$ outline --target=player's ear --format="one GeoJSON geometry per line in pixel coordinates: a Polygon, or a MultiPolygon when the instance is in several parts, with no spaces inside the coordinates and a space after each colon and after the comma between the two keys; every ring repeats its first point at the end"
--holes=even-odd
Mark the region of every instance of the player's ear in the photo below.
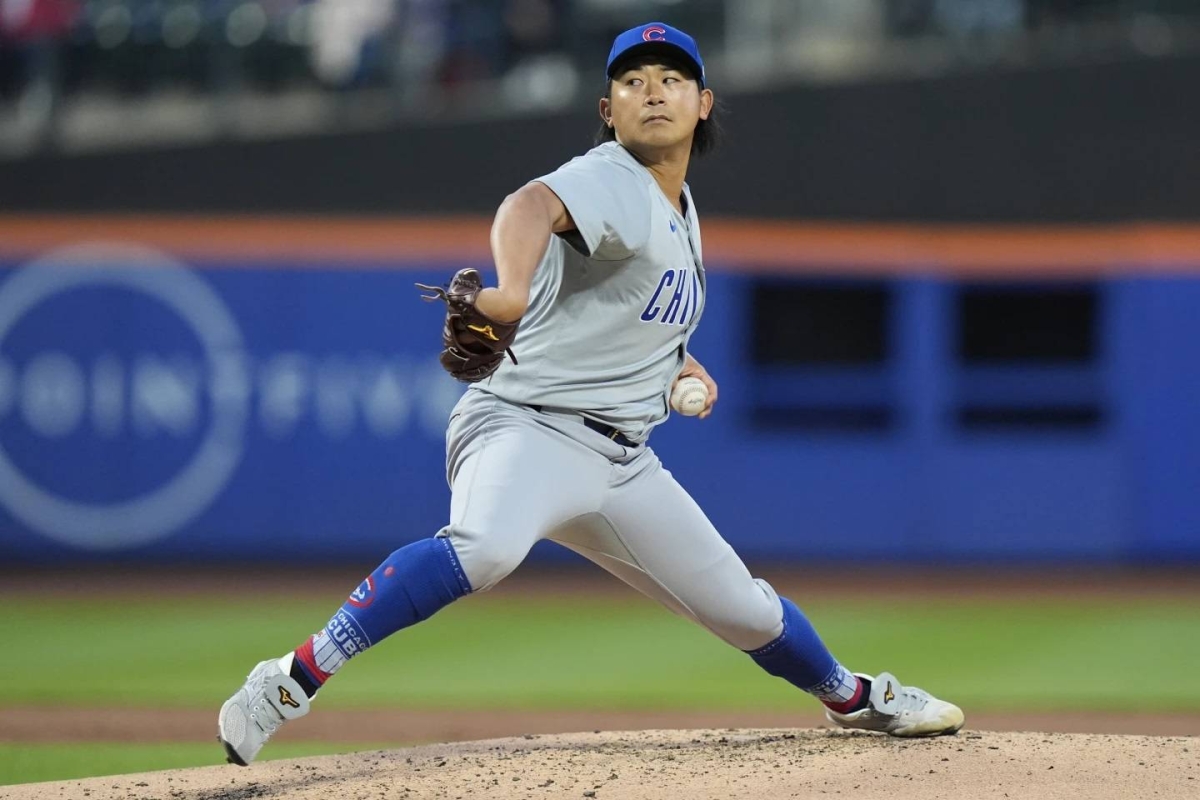
{"type": "Polygon", "coordinates": [[[700,119],[707,120],[711,113],[715,101],[713,93],[710,89],[704,88],[700,94],[700,119]]]}
{"type": "Polygon", "coordinates": [[[599,102],[599,113],[602,120],[609,128],[613,127],[611,111],[611,102],[609,97],[602,97],[599,102]]]}

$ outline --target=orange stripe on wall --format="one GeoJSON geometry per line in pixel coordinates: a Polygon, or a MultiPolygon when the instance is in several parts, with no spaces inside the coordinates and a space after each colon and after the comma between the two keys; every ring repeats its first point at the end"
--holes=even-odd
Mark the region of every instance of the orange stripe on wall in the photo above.
{"type": "Polygon", "coordinates": [[[182,257],[224,260],[280,259],[303,266],[326,266],[330,260],[355,261],[424,261],[489,259],[488,237],[490,221],[483,218],[416,218],[342,219],[325,217],[91,216],[0,216],[0,254],[30,256],[56,246],[89,241],[132,241],[162,249],[182,257]]]}
{"type": "MultiPolygon", "coordinates": [[[[1200,224],[1135,223],[1100,226],[1020,226],[921,224],[826,223],[708,218],[703,223],[705,261],[721,271],[782,273],[923,274],[975,277],[1062,277],[1200,272],[1200,224]]],[[[25,259],[55,247],[92,240],[136,241],[187,258],[201,259],[232,266],[268,259],[296,268],[336,266],[406,268],[440,262],[488,262],[490,217],[376,218],[213,216],[130,216],[0,215],[0,256],[25,259]]]]}

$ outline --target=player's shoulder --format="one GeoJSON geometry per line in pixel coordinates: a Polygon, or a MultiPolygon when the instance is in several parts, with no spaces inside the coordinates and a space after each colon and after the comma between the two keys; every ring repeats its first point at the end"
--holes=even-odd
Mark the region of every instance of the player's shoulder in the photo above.
{"type": "Polygon", "coordinates": [[[562,169],[574,169],[622,176],[643,183],[653,179],[648,172],[626,149],[616,142],[605,142],[572,159],[563,165],[562,169]]]}

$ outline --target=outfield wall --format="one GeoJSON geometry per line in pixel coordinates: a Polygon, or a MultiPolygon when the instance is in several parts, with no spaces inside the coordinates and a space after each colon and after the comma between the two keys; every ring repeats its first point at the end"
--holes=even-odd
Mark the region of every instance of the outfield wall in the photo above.
{"type": "MultiPolygon", "coordinates": [[[[688,175],[702,213],[782,219],[996,222],[1107,222],[1137,219],[1200,220],[1200,104],[1188,101],[1200,83],[1200,55],[1122,60],[1091,59],[1038,68],[979,68],[948,75],[912,74],[794,86],[776,85],[784,76],[773,75],[769,91],[728,92],[715,64],[712,77],[726,142],[714,155],[693,162],[688,175]]],[[[47,153],[0,162],[0,209],[53,212],[410,214],[491,213],[509,192],[586,150],[599,123],[595,100],[584,100],[578,110],[497,118],[494,113],[456,108],[453,96],[440,96],[423,117],[375,130],[167,144],[101,152],[47,153]]]]}
{"type": "MultiPolygon", "coordinates": [[[[1180,226],[1031,229],[778,225],[715,220],[705,230],[710,299],[692,349],[721,383],[721,403],[708,421],[671,418],[651,443],[737,549],[751,558],[1130,561],[1200,561],[1200,314],[1200,231],[1180,226]]],[[[460,390],[436,365],[441,312],[419,301],[413,282],[441,282],[460,265],[488,268],[486,219],[376,221],[0,217],[0,563],[127,559],[153,562],[371,560],[390,548],[430,535],[444,523],[448,494],[442,467],[444,421],[460,390]]]]}

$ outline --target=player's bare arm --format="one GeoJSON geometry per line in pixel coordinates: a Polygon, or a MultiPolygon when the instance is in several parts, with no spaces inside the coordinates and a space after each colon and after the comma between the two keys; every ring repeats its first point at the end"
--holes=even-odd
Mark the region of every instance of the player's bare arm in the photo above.
{"type": "Polygon", "coordinates": [[[695,377],[702,381],[708,391],[708,395],[704,410],[698,416],[703,419],[709,416],[718,398],[718,385],[702,364],[689,353],[686,358],[685,365],[676,379],[676,384],[681,379],[688,377],[695,377]]]}
{"type": "Polygon", "coordinates": [[[482,289],[476,300],[476,306],[484,314],[499,321],[512,322],[521,318],[527,309],[530,289],[534,273],[545,251],[551,235],[574,229],[574,223],[562,201],[544,184],[535,181],[527,184],[506,198],[497,211],[491,231],[490,243],[498,277],[498,287],[482,289]]]}

